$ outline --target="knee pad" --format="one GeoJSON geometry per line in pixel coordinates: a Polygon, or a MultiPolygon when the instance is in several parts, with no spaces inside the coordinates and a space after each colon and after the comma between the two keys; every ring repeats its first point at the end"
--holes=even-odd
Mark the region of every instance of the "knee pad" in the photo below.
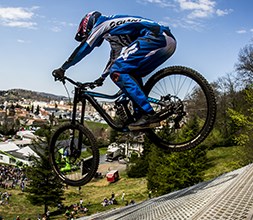
{"type": "Polygon", "coordinates": [[[116,72],[114,72],[110,74],[110,77],[114,83],[117,83],[119,81],[120,73],[116,72]]]}

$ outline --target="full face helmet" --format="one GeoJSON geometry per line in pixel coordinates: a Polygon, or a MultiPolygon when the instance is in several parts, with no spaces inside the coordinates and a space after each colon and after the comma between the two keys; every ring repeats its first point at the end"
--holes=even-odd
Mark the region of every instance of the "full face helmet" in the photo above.
{"type": "Polygon", "coordinates": [[[82,42],[82,41],[87,39],[89,34],[91,31],[98,18],[101,16],[101,13],[96,11],[94,11],[85,15],[81,21],[76,35],[75,38],[78,42],[82,42]]]}

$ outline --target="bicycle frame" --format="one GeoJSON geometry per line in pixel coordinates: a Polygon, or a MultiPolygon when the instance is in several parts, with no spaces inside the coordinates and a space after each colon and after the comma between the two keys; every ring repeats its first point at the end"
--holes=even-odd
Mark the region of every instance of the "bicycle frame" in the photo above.
{"type": "MultiPolygon", "coordinates": [[[[90,91],[88,90],[75,87],[74,96],[73,106],[72,123],[76,123],[76,117],[77,105],[80,101],[82,103],[81,114],[80,122],[82,125],[84,121],[86,102],[86,100],[93,106],[103,119],[107,122],[109,126],[116,130],[121,132],[125,132],[129,131],[128,127],[124,127],[120,126],[117,124],[115,122],[112,118],[100,105],[97,101],[96,98],[100,98],[105,99],[114,100],[120,97],[120,96],[124,93],[120,90],[116,93],[112,95],[90,91]]],[[[148,101],[151,103],[154,103],[163,105],[164,103],[160,100],[153,98],[148,97],[148,101]]]]}

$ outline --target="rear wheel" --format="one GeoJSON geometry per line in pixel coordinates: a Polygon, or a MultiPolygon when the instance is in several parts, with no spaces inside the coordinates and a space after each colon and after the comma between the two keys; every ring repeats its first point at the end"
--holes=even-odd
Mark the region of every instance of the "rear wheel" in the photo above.
{"type": "Polygon", "coordinates": [[[50,161],[52,165],[54,170],[61,180],[68,185],[75,186],[81,186],[89,182],[93,178],[96,173],[99,163],[99,152],[97,146],[96,141],[93,135],[88,128],[78,124],[65,124],[58,128],[53,135],[50,144],[50,161]]]}
{"type": "Polygon", "coordinates": [[[196,71],[186,67],[178,66],[172,66],[159,71],[150,78],[145,85],[144,88],[145,93],[151,98],[151,104],[156,112],[159,112],[167,108],[170,113],[161,121],[160,126],[154,129],[147,130],[146,134],[152,142],[153,142],[159,147],[173,151],[180,151],[192,148],[201,143],[208,135],[211,131],[215,122],[216,110],[216,105],[214,93],[210,85],[204,77],[196,71]],[[165,104],[164,106],[159,103],[152,102],[152,98],[159,100],[165,104]]]}

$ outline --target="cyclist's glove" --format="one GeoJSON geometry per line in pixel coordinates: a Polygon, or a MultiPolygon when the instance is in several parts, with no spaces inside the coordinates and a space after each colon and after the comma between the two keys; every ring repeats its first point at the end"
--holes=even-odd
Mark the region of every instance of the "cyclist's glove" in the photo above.
{"type": "Polygon", "coordinates": [[[105,79],[106,78],[101,77],[94,81],[95,84],[97,84],[97,86],[102,86],[105,79]]]}
{"type": "Polygon", "coordinates": [[[65,75],[65,70],[61,69],[63,68],[59,68],[54,70],[53,70],[52,74],[54,77],[56,82],[58,80],[61,81],[62,81],[65,75]]]}

